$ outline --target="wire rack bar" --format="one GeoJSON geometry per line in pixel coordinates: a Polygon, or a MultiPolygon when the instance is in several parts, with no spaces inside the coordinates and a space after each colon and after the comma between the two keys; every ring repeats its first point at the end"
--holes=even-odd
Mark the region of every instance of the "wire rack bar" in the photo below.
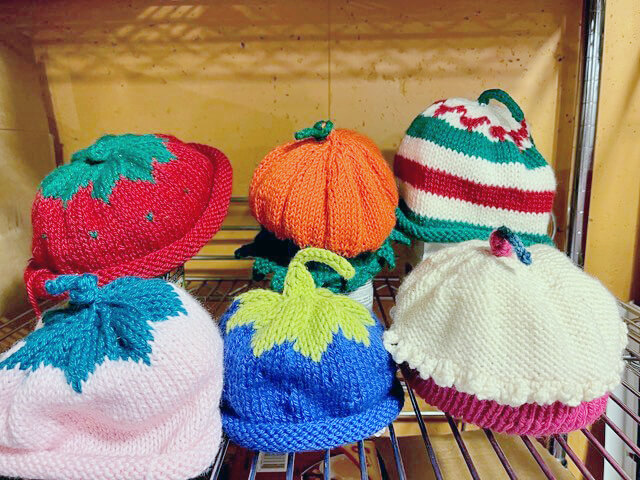
{"type": "Polygon", "coordinates": [[[610,399],[614,401],[636,424],[640,425],[640,417],[634,412],[625,404],[617,397],[613,394],[610,394],[610,399]]]}
{"type": "Polygon", "coordinates": [[[228,449],[229,441],[225,434],[223,437],[221,444],[220,449],[217,455],[211,470],[211,474],[208,476],[209,480],[217,479],[220,473],[224,458],[228,449]]]}
{"type": "Polygon", "coordinates": [[[474,480],[479,480],[480,478],[472,460],[470,456],[467,448],[461,436],[457,426],[454,420],[450,415],[446,415],[446,418],[450,427],[456,442],[463,456],[465,462],[473,479],[474,480]]]}
{"type": "Polygon", "coordinates": [[[502,449],[495,438],[494,433],[487,429],[483,429],[486,436],[499,459],[504,468],[506,473],[511,480],[516,480],[517,476],[505,455],[502,449]]]}
{"type": "Polygon", "coordinates": [[[640,448],[619,428],[606,414],[601,417],[604,422],[605,422],[607,426],[611,428],[622,441],[632,450],[634,454],[640,457],[640,448]]]}
{"type": "Polygon", "coordinates": [[[541,470],[548,480],[554,480],[556,478],[542,458],[540,454],[533,444],[529,438],[525,436],[521,436],[521,438],[527,448],[539,466],[541,470]]]}
{"type": "Polygon", "coordinates": [[[622,382],[621,382],[624,387],[635,396],[635,397],[640,398],[640,392],[623,380],[622,382]]]}
{"type": "Polygon", "coordinates": [[[584,464],[580,459],[570,447],[565,439],[562,435],[558,435],[554,437],[554,438],[566,453],[581,473],[585,478],[585,480],[596,480],[593,476],[588,470],[584,464]]]}
{"type": "Polygon", "coordinates": [[[331,480],[330,456],[330,449],[325,450],[324,463],[324,469],[323,480],[331,480]]]}
{"type": "Polygon", "coordinates": [[[250,469],[248,477],[249,480],[255,480],[256,473],[257,471],[257,465],[259,456],[259,452],[254,452],[250,469]]]}
{"type": "Polygon", "coordinates": [[[631,480],[621,467],[592,433],[588,429],[584,428],[580,430],[587,438],[589,441],[607,461],[618,474],[622,478],[626,480],[631,480]]]}
{"type": "Polygon", "coordinates": [[[358,448],[359,461],[361,480],[368,480],[368,471],[366,461],[364,442],[361,440],[357,442],[358,448]]]}
{"type": "Polygon", "coordinates": [[[399,480],[406,480],[406,475],[403,462],[394,428],[393,424],[389,424],[389,431],[394,457],[395,462],[399,480]]]}
{"type": "Polygon", "coordinates": [[[294,471],[295,453],[291,453],[287,455],[286,476],[286,480],[293,480],[294,471]]]}

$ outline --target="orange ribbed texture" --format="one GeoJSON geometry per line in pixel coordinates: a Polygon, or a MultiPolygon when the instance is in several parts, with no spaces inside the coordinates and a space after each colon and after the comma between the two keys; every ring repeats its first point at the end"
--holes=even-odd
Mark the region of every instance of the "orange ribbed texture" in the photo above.
{"type": "Polygon", "coordinates": [[[394,177],[377,146],[368,137],[350,130],[335,128],[325,140],[306,139],[285,144],[277,147],[267,154],[254,173],[249,194],[252,213],[263,226],[281,239],[289,239],[302,248],[310,246],[327,249],[346,257],[353,257],[361,253],[378,249],[390,234],[395,224],[395,211],[398,201],[398,194],[394,177]]]}

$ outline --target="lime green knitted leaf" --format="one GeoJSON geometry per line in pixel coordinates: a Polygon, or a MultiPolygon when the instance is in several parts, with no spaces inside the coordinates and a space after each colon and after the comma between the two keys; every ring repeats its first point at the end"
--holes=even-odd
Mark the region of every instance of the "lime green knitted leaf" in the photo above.
{"type": "Polygon", "coordinates": [[[175,158],[174,154],[167,149],[164,139],[155,135],[140,135],[127,134],[123,135],[107,135],[102,137],[91,146],[75,153],[72,157],[70,164],[59,167],[48,175],[42,182],[40,187],[42,195],[46,198],[60,198],[64,205],[82,188],[92,185],[92,197],[107,203],[115,185],[122,177],[134,181],[155,182],[153,175],[153,162],[166,163],[175,158]]]}
{"type": "Polygon", "coordinates": [[[330,252],[313,248],[300,251],[291,262],[282,294],[267,290],[254,290],[238,296],[240,307],[229,320],[226,327],[227,332],[244,325],[253,324],[254,332],[251,343],[254,355],[257,357],[273,348],[286,342],[292,343],[293,349],[314,361],[318,362],[333,340],[334,335],[341,333],[346,338],[368,346],[370,342],[368,327],[375,325],[370,313],[364,306],[345,296],[337,295],[324,288],[315,288],[313,279],[304,265],[307,260],[329,264],[345,277],[354,275],[353,269],[346,260],[330,252]]]}

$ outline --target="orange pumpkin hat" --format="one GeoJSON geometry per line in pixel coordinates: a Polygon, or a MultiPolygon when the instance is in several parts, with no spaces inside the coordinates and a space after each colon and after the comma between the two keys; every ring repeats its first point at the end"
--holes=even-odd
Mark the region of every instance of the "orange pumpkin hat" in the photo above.
{"type": "Polygon", "coordinates": [[[398,194],[393,174],[376,146],[371,139],[354,131],[343,129],[333,129],[333,123],[320,121],[310,128],[295,133],[295,141],[277,147],[267,154],[254,173],[249,194],[250,207],[257,221],[282,240],[289,239],[301,248],[312,246],[329,250],[346,257],[353,257],[364,252],[377,250],[390,235],[396,223],[395,210],[398,203],[398,194]]]}

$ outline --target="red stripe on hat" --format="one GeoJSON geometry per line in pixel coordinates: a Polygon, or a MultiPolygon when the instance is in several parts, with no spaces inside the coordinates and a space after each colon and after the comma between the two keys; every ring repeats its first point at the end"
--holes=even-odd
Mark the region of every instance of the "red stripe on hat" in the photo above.
{"type": "Polygon", "coordinates": [[[528,213],[547,213],[552,210],[554,191],[535,192],[525,191],[516,188],[491,186],[481,184],[425,166],[399,155],[395,155],[394,172],[396,177],[422,191],[445,197],[453,198],[489,207],[493,207],[528,213]]]}

